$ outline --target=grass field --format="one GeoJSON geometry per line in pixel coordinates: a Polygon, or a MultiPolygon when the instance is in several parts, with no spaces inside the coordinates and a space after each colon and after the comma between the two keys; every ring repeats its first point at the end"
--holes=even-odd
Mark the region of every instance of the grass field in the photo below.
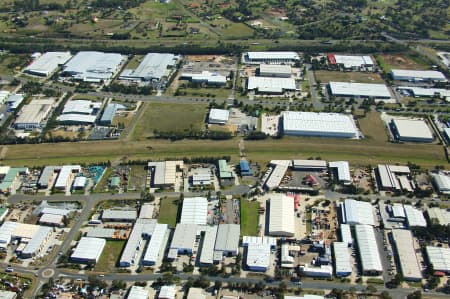
{"type": "Polygon", "coordinates": [[[240,201],[241,219],[241,235],[256,236],[258,229],[258,224],[259,214],[258,216],[259,203],[255,201],[242,200],[240,201]]]}
{"type": "Polygon", "coordinates": [[[215,98],[213,97],[222,98],[228,98],[231,93],[231,89],[223,88],[181,88],[180,86],[179,91],[183,96],[191,96],[195,97],[197,96],[215,98]]]}
{"type": "Polygon", "coordinates": [[[154,130],[165,132],[200,131],[204,129],[203,123],[205,119],[207,106],[203,104],[181,104],[149,103],[143,107],[144,111],[132,133],[133,140],[144,140],[148,137],[153,136],[154,130]]]}
{"type": "Polygon", "coordinates": [[[314,72],[315,78],[323,83],[327,83],[331,81],[346,82],[353,81],[359,83],[382,83],[384,82],[379,74],[373,73],[351,72],[329,71],[323,71],[319,70],[314,72]]]}
{"type": "Polygon", "coordinates": [[[408,69],[412,70],[417,69],[428,69],[430,65],[429,65],[428,61],[426,61],[422,58],[415,55],[414,56],[407,54],[385,54],[383,55],[376,55],[376,59],[381,68],[386,72],[390,72],[393,69],[408,69]]]}
{"type": "Polygon", "coordinates": [[[360,119],[359,123],[360,127],[364,134],[366,139],[367,140],[374,144],[378,144],[382,145],[388,143],[388,134],[387,129],[385,125],[381,119],[379,112],[368,112],[365,118],[360,119]]]}
{"type": "Polygon", "coordinates": [[[94,271],[99,272],[104,272],[108,273],[113,272],[115,267],[117,264],[123,249],[127,241],[107,241],[102,254],[99,260],[95,266],[94,271]]]}
{"type": "Polygon", "coordinates": [[[158,223],[162,223],[167,224],[172,228],[176,226],[178,211],[178,203],[179,199],[177,198],[163,198],[160,202],[160,208],[159,212],[158,223]]]}

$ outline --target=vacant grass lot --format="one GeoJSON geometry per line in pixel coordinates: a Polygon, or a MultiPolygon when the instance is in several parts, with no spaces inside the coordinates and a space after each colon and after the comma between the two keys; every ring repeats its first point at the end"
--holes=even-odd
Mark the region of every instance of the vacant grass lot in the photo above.
{"type": "Polygon", "coordinates": [[[368,112],[365,117],[359,120],[359,125],[365,136],[366,140],[374,144],[380,144],[380,145],[388,143],[388,136],[387,127],[381,119],[379,112],[368,112]]]}
{"type": "Polygon", "coordinates": [[[207,110],[206,111],[207,106],[203,104],[181,104],[149,103],[143,107],[144,111],[132,133],[133,140],[144,140],[148,137],[152,137],[155,130],[165,132],[200,131],[204,129],[204,122],[207,110]]]}
{"type": "Polygon", "coordinates": [[[352,72],[328,71],[324,71],[320,70],[314,72],[316,80],[320,80],[323,83],[327,83],[331,81],[346,82],[353,81],[359,83],[385,83],[382,79],[379,74],[372,73],[352,72]]]}
{"type": "Polygon", "coordinates": [[[145,169],[146,165],[141,164],[139,165],[131,165],[130,167],[131,169],[128,182],[128,188],[133,189],[140,191],[145,189],[145,186],[147,174],[147,170],[145,169]]]}
{"type": "Polygon", "coordinates": [[[258,224],[259,214],[258,216],[259,203],[255,201],[250,201],[242,199],[240,200],[241,220],[241,234],[245,236],[245,235],[252,236],[256,236],[258,231],[258,224]]]}
{"type": "Polygon", "coordinates": [[[417,56],[413,56],[406,54],[386,54],[382,55],[376,55],[376,59],[378,63],[385,72],[389,72],[393,69],[407,69],[411,70],[418,69],[428,69],[429,67],[428,62],[417,56]]]}
{"type": "Polygon", "coordinates": [[[94,267],[94,271],[99,272],[103,272],[108,273],[113,272],[117,264],[126,242],[127,241],[107,241],[102,254],[98,262],[94,267]]]}
{"type": "Polygon", "coordinates": [[[172,228],[176,226],[178,213],[178,208],[179,198],[163,198],[160,202],[160,208],[159,212],[158,223],[168,224],[172,228]]]}

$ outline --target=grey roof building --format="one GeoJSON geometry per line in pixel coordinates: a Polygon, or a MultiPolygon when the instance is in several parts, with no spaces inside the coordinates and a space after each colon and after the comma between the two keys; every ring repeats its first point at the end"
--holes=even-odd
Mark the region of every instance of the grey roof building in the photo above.
{"type": "Polygon", "coordinates": [[[158,81],[170,74],[170,68],[174,67],[177,63],[180,57],[173,54],[161,53],[148,53],[144,58],[137,68],[133,70],[129,69],[125,69],[120,75],[119,79],[124,80],[129,80],[150,81],[154,80],[158,81]]]}
{"type": "Polygon", "coordinates": [[[135,210],[116,210],[108,209],[103,211],[102,216],[102,220],[105,221],[112,221],[117,222],[121,221],[128,222],[134,222],[137,218],[137,211],[135,210]]]}
{"type": "Polygon", "coordinates": [[[222,252],[223,255],[237,255],[239,249],[240,229],[240,224],[219,224],[218,231],[214,250],[217,251],[222,252]]]}

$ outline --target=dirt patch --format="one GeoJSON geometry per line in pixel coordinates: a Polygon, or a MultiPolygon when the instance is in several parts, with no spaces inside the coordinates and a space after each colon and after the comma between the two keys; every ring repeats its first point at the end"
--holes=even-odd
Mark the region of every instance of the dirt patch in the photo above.
{"type": "Polygon", "coordinates": [[[384,61],[388,64],[393,68],[408,69],[420,69],[424,67],[423,65],[416,62],[409,58],[404,55],[402,55],[396,54],[398,55],[384,54],[386,55],[382,55],[384,61]]]}

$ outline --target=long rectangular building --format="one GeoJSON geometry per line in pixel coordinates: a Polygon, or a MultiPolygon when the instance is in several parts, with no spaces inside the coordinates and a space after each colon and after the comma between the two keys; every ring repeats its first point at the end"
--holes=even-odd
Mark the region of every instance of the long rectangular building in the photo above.
{"type": "Polygon", "coordinates": [[[76,80],[79,80],[87,82],[100,83],[109,80],[119,71],[121,66],[126,59],[126,57],[117,53],[107,53],[92,51],[83,51],[79,52],[63,66],[62,75],[70,77],[76,80]]]}
{"type": "Polygon", "coordinates": [[[191,198],[185,198],[183,201],[180,223],[185,224],[199,224],[204,225],[207,223],[207,219],[208,203],[206,198],[202,197],[195,197],[191,198]]]}
{"type": "Polygon", "coordinates": [[[278,51],[278,52],[275,51],[271,52],[247,52],[242,55],[242,62],[246,64],[293,64],[300,61],[300,57],[297,52],[293,52],[285,51],[287,52],[278,51]]]}
{"type": "Polygon", "coordinates": [[[346,199],[342,205],[341,203],[342,215],[344,223],[351,225],[356,225],[360,224],[374,226],[375,224],[373,209],[372,205],[368,202],[361,201],[357,201],[353,199],[346,199]]]}
{"type": "Polygon", "coordinates": [[[414,248],[414,244],[413,237],[411,231],[407,230],[397,229],[392,229],[392,235],[393,239],[402,274],[405,280],[416,281],[421,281],[422,277],[421,271],[416,252],[414,248]]]}
{"type": "Polygon", "coordinates": [[[144,238],[147,238],[153,234],[157,221],[156,219],[137,219],[137,220],[129,237],[126,245],[122,253],[119,263],[119,267],[128,267],[135,264],[139,263],[139,259],[138,254],[142,244],[144,242],[144,238]]]}
{"type": "Polygon", "coordinates": [[[391,71],[391,75],[393,79],[393,80],[406,81],[413,81],[411,82],[417,81],[446,82],[447,80],[445,76],[440,72],[439,71],[427,70],[408,70],[398,69],[394,69],[392,70],[391,71]]]}
{"type": "Polygon", "coordinates": [[[386,85],[382,84],[363,83],[343,82],[329,82],[329,89],[332,95],[336,96],[347,97],[362,98],[385,99],[390,99],[391,95],[386,85]]]}
{"type": "Polygon", "coordinates": [[[169,230],[167,224],[162,224],[156,223],[149,242],[147,247],[142,261],[143,265],[151,266],[156,264],[161,257],[161,252],[163,254],[166,237],[169,230]]]}
{"type": "Polygon", "coordinates": [[[291,197],[289,197],[282,194],[273,194],[270,199],[269,226],[269,235],[276,236],[286,236],[291,237],[295,235],[295,222],[294,199],[291,197]]]}
{"type": "Polygon", "coordinates": [[[173,188],[175,184],[176,178],[176,173],[178,169],[183,169],[184,165],[183,161],[165,161],[163,162],[149,162],[147,166],[150,171],[151,175],[151,186],[157,188],[173,188]]]}
{"type": "Polygon", "coordinates": [[[24,69],[24,72],[33,75],[46,77],[50,75],[55,72],[58,67],[66,63],[72,56],[70,52],[47,52],[40,56],[24,69]]]}
{"type": "Polygon", "coordinates": [[[407,119],[395,118],[391,120],[391,127],[394,135],[398,140],[408,142],[433,142],[434,138],[433,134],[424,119],[407,119]]]}
{"type": "Polygon", "coordinates": [[[239,251],[240,228],[240,224],[219,224],[217,234],[216,243],[215,241],[214,251],[220,253],[220,255],[228,256],[232,255],[233,256],[237,255],[239,251]]]}
{"type": "Polygon", "coordinates": [[[285,111],[282,113],[283,121],[283,132],[285,135],[308,136],[330,137],[343,138],[354,138],[358,136],[358,131],[351,115],[340,114],[336,113],[326,113],[285,111]]]}
{"type": "Polygon", "coordinates": [[[206,265],[209,264],[213,264],[214,260],[214,248],[216,240],[217,234],[218,226],[206,226],[205,232],[202,244],[200,259],[200,264],[206,265]]]}
{"type": "Polygon", "coordinates": [[[258,77],[252,76],[248,78],[247,91],[255,91],[256,93],[275,94],[282,94],[289,91],[296,91],[297,89],[296,83],[294,78],[288,78],[266,77],[258,77]]]}
{"type": "Polygon", "coordinates": [[[426,247],[426,251],[428,258],[429,261],[433,267],[434,272],[435,271],[440,271],[445,273],[450,274],[450,248],[441,247],[427,246],[426,247]]]}
{"type": "Polygon", "coordinates": [[[344,242],[334,242],[333,244],[334,256],[335,266],[335,270],[336,276],[341,277],[351,275],[352,271],[352,264],[350,256],[349,248],[348,247],[348,243],[344,242]]]}
{"type": "Polygon", "coordinates": [[[165,53],[148,53],[140,63],[136,69],[125,69],[121,74],[119,78],[121,80],[146,81],[159,81],[165,77],[168,77],[172,68],[176,65],[180,58],[180,57],[173,54],[165,53]]]}
{"type": "Polygon", "coordinates": [[[71,260],[75,262],[84,263],[97,263],[101,255],[106,244],[106,240],[98,238],[82,237],[78,243],[76,247],[71,256],[71,260]]]}
{"type": "Polygon", "coordinates": [[[14,125],[16,129],[22,129],[26,130],[39,129],[43,127],[45,121],[49,116],[54,107],[55,103],[55,99],[33,99],[31,102],[23,107],[15,121],[14,125]]]}
{"type": "Polygon", "coordinates": [[[355,230],[358,247],[359,254],[361,261],[361,266],[363,274],[372,275],[377,275],[383,272],[383,269],[376,239],[374,230],[372,226],[368,225],[356,225],[355,230]]]}
{"type": "Polygon", "coordinates": [[[168,258],[171,259],[175,259],[178,254],[192,254],[193,249],[198,235],[199,235],[199,228],[197,224],[186,224],[180,223],[176,225],[175,231],[173,235],[172,241],[170,246],[168,258]]]}

